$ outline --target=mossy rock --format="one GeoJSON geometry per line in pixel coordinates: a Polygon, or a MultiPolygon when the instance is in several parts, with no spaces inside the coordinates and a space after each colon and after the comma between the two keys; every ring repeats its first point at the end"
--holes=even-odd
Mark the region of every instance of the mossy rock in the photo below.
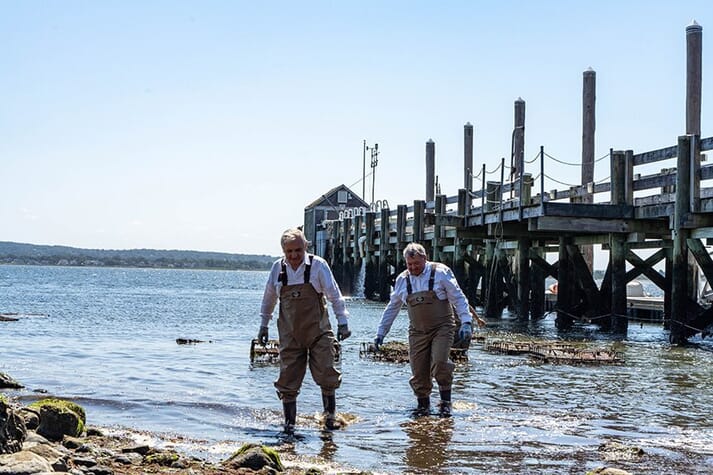
{"type": "Polygon", "coordinates": [[[44,398],[28,405],[28,407],[40,409],[44,406],[50,406],[55,407],[61,410],[70,410],[77,414],[80,418],[83,424],[86,424],[86,414],[83,407],[71,401],[54,398],[44,398]]]}
{"type": "Polygon", "coordinates": [[[148,455],[144,458],[144,463],[149,464],[157,464],[162,466],[166,466],[170,467],[171,465],[179,460],[179,455],[174,452],[161,452],[148,455]]]}
{"type": "Polygon", "coordinates": [[[50,440],[61,440],[65,434],[76,438],[83,433],[86,421],[86,415],[84,409],[76,403],[70,401],[52,398],[47,398],[32,403],[28,407],[32,409],[38,409],[40,413],[40,423],[37,429],[38,434],[43,436],[50,440]]]}
{"type": "Polygon", "coordinates": [[[253,470],[260,470],[264,467],[267,466],[277,471],[285,471],[278,452],[275,450],[266,446],[262,446],[255,444],[249,443],[244,445],[230,456],[223,464],[236,468],[249,468],[253,470]]]}

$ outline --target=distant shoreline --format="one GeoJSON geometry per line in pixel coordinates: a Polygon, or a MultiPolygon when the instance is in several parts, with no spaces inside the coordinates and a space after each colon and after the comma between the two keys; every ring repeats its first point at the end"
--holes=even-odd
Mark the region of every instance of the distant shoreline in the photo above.
{"type": "Polygon", "coordinates": [[[45,267],[85,268],[136,269],[176,270],[194,270],[217,271],[269,271],[271,268],[252,268],[230,267],[213,267],[183,266],[178,265],[170,266],[155,266],[119,265],[97,264],[56,264],[34,263],[19,263],[15,262],[9,263],[0,261],[0,266],[22,266],[45,267]]]}
{"type": "Polygon", "coordinates": [[[85,249],[62,246],[39,245],[0,241],[0,265],[25,265],[48,266],[79,267],[147,268],[168,269],[219,270],[269,270],[277,257],[263,255],[237,254],[203,251],[169,250],[140,249],[126,250],[85,249]]]}

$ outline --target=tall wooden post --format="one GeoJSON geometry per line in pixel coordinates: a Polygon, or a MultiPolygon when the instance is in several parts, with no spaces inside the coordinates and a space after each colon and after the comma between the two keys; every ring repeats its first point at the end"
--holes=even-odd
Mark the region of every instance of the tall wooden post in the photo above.
{"type": "Polygon", "coordinates": [[[435,193],[435,144],[433,140],[429,139],[426,144],[426,194],[425,198],[427,203],[433,202],[435,193]]]}
{"type": "Polygon", "coordinates": [[[525,320],[529,319],[530,315],[530,283],[531,285],[529,252],[531,247],[531,239],[522,237],[518,241],[518,294],[520,306],[518,310],[520,319],[525,320]]]}
{"type": "MultiPolygon", "coordinates": [[[[442,251],[443,247],[443,226],[440,224],[438,219],[436,219],[431,247],[432,247],[432,257],[434,261],[443,262],[444,258],[442,251]]],[[[446,206],[446,195],[438,194],[440,195],[436,195],[435,202],[434,212],[436,216],[445,214],[446,206]]]]}
{"type": "Polygon", "coordinates": [[[558,282],[557,301],[557,312],[555,324],[558,329],[565,329],[571,327],[573,323],[573,301],[575,276],[573,274],[567,249],[567,245],[571,244],[573,240],[570,236],[559,236],[558,257],[558,273],[557,278],[558,282]]]}
{"type": "Polygon", "coordinates": [[[666,280],[666,287],[664,290],[664,324],[663,326],[665,330],[670,330],[672,317],[672,292],[673,294],[672,285],[673,253],[672,248],[666,248],[665,272],[666,280]]]}
{"type": "Polygon", "coordinates": [[[518,98],[514,104],[514,122],[512,159],[511,162],[511,181],[521,177],[524,171],[524,166],[525,162],[524,157],[524,140],[525,118],[525,102],[522,98],[518,98]]]}
{"type": "MultiPolygon", "coordinates": [[[[531,266],[530,307],[530,315],[531,319],[539,319],[544,315],[545,309],[545,290],[546,276],[545,271],[539,266],[535,265],[531,266]]],[[[531,247],[530,253],[535,255],[543,259],[547,258],[546,257],[543,247],[546,244],[541,240],[535,247],[531,247]]]]}
{"type": "Polygon", "coordinates": [[[360,245],[360,239],[363,234],[362,229],[362,223],[364,220],[364,216],[360,215],[355,215],[352,220],[353,222],[353,242],[352,242],[354,261],[356,266],[361,264],[362,257],[360,245]]]}
{"type": "Polygon", "coordinates": [[[351,228],[352,220],[345,218],[342,222],[342,246],[343,250],[342,259],[342,281],[340,285],[341,290],[347,295],[353,295],[353,272],[352,247],[350,246],[351,228]]]}
{"type": "Polygon", "coordinates": [[[501,201],[501,191],[502,187],[500,182],[487,181],[487,188],[485,194],[485,199],[484,210],[487,212],[498,209],[501,201]]]}
{"type": "Polygon", "coordinates": [[[469,122],[464,125],[464,188],[469,191],[473,190],[472,176],[474,171],[473,166],[473,144],[474,136],[473,138],[474,131],[473,126],[469,122]]]}
{"type": "Polygon", "coordinates": [[[626,150],[624,153],[624,175],[625,173],[624,181],[624,203],[628,205],[634,205],[634,178],[633,174],[634,166],[634,155],[633,150],[626,150]]]}
{"type": "Polygon", "coordinates": [[[702,27],[694,21],[692,24],[686,27],[687,64],[686,85],[686,134],[701,135],[701,101],[702,79],[702,27]]]}
{"type": "Polygon", "coordinates": [[[499,288],[496,276],[498,272],[495,260],[495,252],[496,240],[487,240],[485,252],[485,273],[481,287],[481,294],[484,301],[485,318],[496,318],[500,316],[496,304],[500,296],[496,295],[499,288]]]}
{"type": "MultiPolygon", "coordinates": [[[[610,327],[617,333],[626,333],[627,323],[626,266],[626,236],[615,233],[610,233],[610,253],[611,283],[611,316],[610,327]]],[[[614,151],[611,155],[611,191],[610,205],[625,205],[627,200],[627,166],[626,153],[622,151],[614,151]]]]}
{"type": "Polygon", "coordinates": [[[458,193],[457,216],[465,216],[469,214],[470,210],[468,195],[470,195],[466,189],[459,189],[458,193]]]}
{"type": "Polygon", "coordinates": [[[626,276],[626,239],[624,235],[612,233],[610,237],[611,289],[612,287],[612,311],[611,328],[615,333],[626,334],[628,323],[627,311],[626,276]]]}
{"type": "Polygon", "coordinates": [[[332,259],[330,265],[335,273],[336,276],[340,274],[334,269],[341,266],[341,252],[339,239],[340,233],[340,225],[336,220],[331,227],[331,238],[333,250],[332,255],[332,259]]]}
{"type": "MultiPolygon", "coordinates": [[[[686,29],[686,47],[687,55],[686,78],[686,134],[698,136],[700,139],[701,128],[702,78],[702,27],[694,21],[686,29]]],[[[698,148],[698,139],[695,144],[690,145],[691,160],[689,173],[690,177],[690,185],[689,196],[690,206],[689,211],[694,212],[700,211],[700,183],[698,179],[701,165],[701,156],[698,148]]],[[[689,284],[688,295],[696,301],[700,290],[697,276],[698,270],[698,265],[693,255],[689,253],[688,260],[689,271],[696,276],[689,275],[689,284]]]]}
{"type": "Polygon", "coordinates": [[[425,222],[424,224],[425,202],[422,200],[415,200],[413,208],[414,209],[413,216],[413,227],[412,225],[413,241],[420,243],[424,238],[424,230],[425,222]]]}
{"type": "Polygon", "coordinates": [[[402,252],[406,245],[406,235],[407,217],[408,207],[405,205],[397,205],[397,226],[396,247],[395,245],[397,267],[396,271],[397,273],[403,269],[405,269],[405,264],[402,252]]]}
{"type": "MultiPolygon", "coordinates": [[[[583,117],[582,126],[582,156],[581,185],[587,187],[589,183],[594,183],[594,165],[596,117],[595,115],[596,95],[596,73],[592,68],[588,68],[583,74],[583,94],[582,99],[583,103],[582,110],[583,117]]],[[[592,245],[584,245],[580,247],[580,251],[590,271],[593,271],[594,254],[592,245]]],[[[593,193],[585,192],[582,197],[582,203],[593,203],[593,193]]]]}
{"type": "Polygon", "coordinates": [[[389,247],[389,237],[390,233],[389,218],[390,213],[388,208],[382,208],[381,211],[379,257],[379,293],[380,301],[385,302],[389,300],[390,294],[390,277],[388,257],[389,247]]]}
{"type": "Polygon", "coordinates": [[[672,283],[671,302],[672,318],[670,334],[670,343],[681,344],[686,342],[686,330],[688,301],[691,297],[690,287],[692,270],[689,265],[687,240],[690,234],[689,230],[684,227],[684,223],[690,212],[690,180],[689,176],[691,165],[691,135],[687,135],[678,137],[678,149],[676,187],[676,195],[674,211],[672,273],[672,283]]]}
{"type": "Polygon", "coordinates": [[[374,240],[375,234],[375,220],[376,214],[373,212],[367,212],[365,218],[365,233],[366,239],[364,244],[366,264],[365,269],[364,295],[366,299],[373,299],[375,293],[377,288],[378,278],[378,274],[374,254],[375,245],[374,240]]]}

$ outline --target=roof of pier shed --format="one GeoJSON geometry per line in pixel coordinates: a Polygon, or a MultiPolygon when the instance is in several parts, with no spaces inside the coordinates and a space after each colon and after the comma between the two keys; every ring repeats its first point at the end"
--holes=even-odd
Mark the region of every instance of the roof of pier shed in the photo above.
{"type": "Polygon", "coordinates": [[[369,204],[364,201],[355,193],[345,185],[341,184],[323,194],[304,208],[307,210],[318,208],[327,208],[334,209],[360,207],[369,207],[369,204]],[[341,192],[346,192],[346,195],[342,195],[341,200],[339,194],[341,192]],[[346,202],[344,197],[344,196],[346,196],[346,202]]]}

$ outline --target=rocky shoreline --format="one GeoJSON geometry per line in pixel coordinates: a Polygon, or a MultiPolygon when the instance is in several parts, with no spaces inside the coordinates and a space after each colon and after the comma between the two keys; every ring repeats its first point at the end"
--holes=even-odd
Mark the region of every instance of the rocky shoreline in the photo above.
{"type": "MultiPolygon", "coordinates": [[[[137,438],[138,432],[87,426],[84,408],[72,401],[48,397],[24,406],[0,392],[0,475],[107,475],[184,474],[194,475],[305,474],[315,475],[336,473],[344,475],[367,475],[372,473],[332,467],[317,466],[291,456],[288,442],[282,449],[246,443],[223,461],[212,462],[169,448],[160,448],[137,438]]],[[[600,449],[618,460],[636,460],[644,454],[641,449],[614,443],[600,449]]],[[[631,475],[627,471],[609,467],[601,467],[586,473],[589,475],[631,475]]],[[[22,389],[23,385],[0,371],[0,389],[22,389]]]]}
{"type": "MultiPolygon", "coordinates": [[[[44,398],[25,407],[0,392],[0,475],[113,475],[158,474],[228,475],[237,474],[319,474],[326,473],[320,468],[290,461],[275,449],[254,444],[245,444],[228,458],[216,463],[183,454],[171,449],[161,449],[137,442],[134,438],[104,429],[86,425],[86,415],[83,408],[71,401],[52,398],[44,398]]],[[[22,389],[22,385],[0,371],[0,388],[22,389]]],[[[365,472],[340,471],[343,474],[360,474],[365,472]]]]}

